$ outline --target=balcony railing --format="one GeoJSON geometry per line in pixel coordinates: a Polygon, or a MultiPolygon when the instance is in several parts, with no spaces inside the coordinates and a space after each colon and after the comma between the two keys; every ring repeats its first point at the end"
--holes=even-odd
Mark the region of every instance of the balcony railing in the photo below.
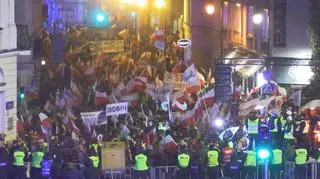
{"type": "Polygon", "coordinates": [[[32,46],[32,38],[28,31],[28,26],[26,25],[16,25],[17,27],[17,48],[20,50],[31,50],[32,46]]]}

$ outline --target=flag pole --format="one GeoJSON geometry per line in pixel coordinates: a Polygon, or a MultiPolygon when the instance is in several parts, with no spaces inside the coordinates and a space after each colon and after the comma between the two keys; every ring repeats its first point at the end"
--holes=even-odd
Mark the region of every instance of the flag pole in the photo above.
{"type": "MultiPolygon", "coordinates": [[[[208,118],[209,121],[209,112],[205,101],[204,100],[204,104],[208,118]]],[[[200,91],[202,98],[203,101],[204,99],[203,91],[201,89],[200,91]]],[[[201,101],[200,102],[201,104],[201,101]]]]}

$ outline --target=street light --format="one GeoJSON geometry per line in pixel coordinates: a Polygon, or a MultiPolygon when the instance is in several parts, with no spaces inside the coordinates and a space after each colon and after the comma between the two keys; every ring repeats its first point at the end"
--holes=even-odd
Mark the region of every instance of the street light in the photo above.
{"type": "Polygon", "coordinates": [[[206,13],[209,15],[211,15],[215,12],[215,8],[213,4],[207,4],[205,8],[206,9],[206,13]]]}
{"type": "Polygon", "coordinates": [[[136,3],[139,7],[145,7],[147,4],[147,0],[137,0],[136,3]]]}
{"type": "Polygon", "coordinates": [[[155,0],[155,5],[158,9],[162,9],[165,5],[165,0],[155,0]]]}
{"type": "Polygon", "coordinates": [[[255,14],[253,17],[253,22],[256,24],[261,24],[261,23],[263,19],[262,15],[260,14],[255,14]]]}
{"type": "Polygon", "coordinates": [[[97,22],[103,22],[105,19],[104,15],[99,13],[99,14],[96,15],[96,18],[97,22]]]}

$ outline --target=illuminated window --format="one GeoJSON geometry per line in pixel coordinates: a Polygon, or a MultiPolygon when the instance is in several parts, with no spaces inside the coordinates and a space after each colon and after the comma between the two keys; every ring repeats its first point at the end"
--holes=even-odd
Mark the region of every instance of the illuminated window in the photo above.
{"type": "Polygon", "coordinates": [[[223,17],[223,24],[226,25],[228,24],[228,2],[224,2],[223,17]]]}

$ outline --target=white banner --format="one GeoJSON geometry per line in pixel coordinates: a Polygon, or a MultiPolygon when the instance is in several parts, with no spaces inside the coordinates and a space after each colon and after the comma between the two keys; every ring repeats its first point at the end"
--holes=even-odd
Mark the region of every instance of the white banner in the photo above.
{"type": "Polygon", "coordinates": [[[91,128],[92,126],[97,124],[98,122],[98,118],[99,114],[103,111],[97,111],[93,112],[90,112],[80,113],[82,119],[84,123],[87,127],[89,130],[90,132],[91,130],[91,128]]]}
{"type": "Polygon", "coordinates": [[[116,115],[125,114],[128,112],[128,103],[126,102],[124,103],[118,103],[110,104],[106,106],[106,116],[112,116],[116,115]]]}

